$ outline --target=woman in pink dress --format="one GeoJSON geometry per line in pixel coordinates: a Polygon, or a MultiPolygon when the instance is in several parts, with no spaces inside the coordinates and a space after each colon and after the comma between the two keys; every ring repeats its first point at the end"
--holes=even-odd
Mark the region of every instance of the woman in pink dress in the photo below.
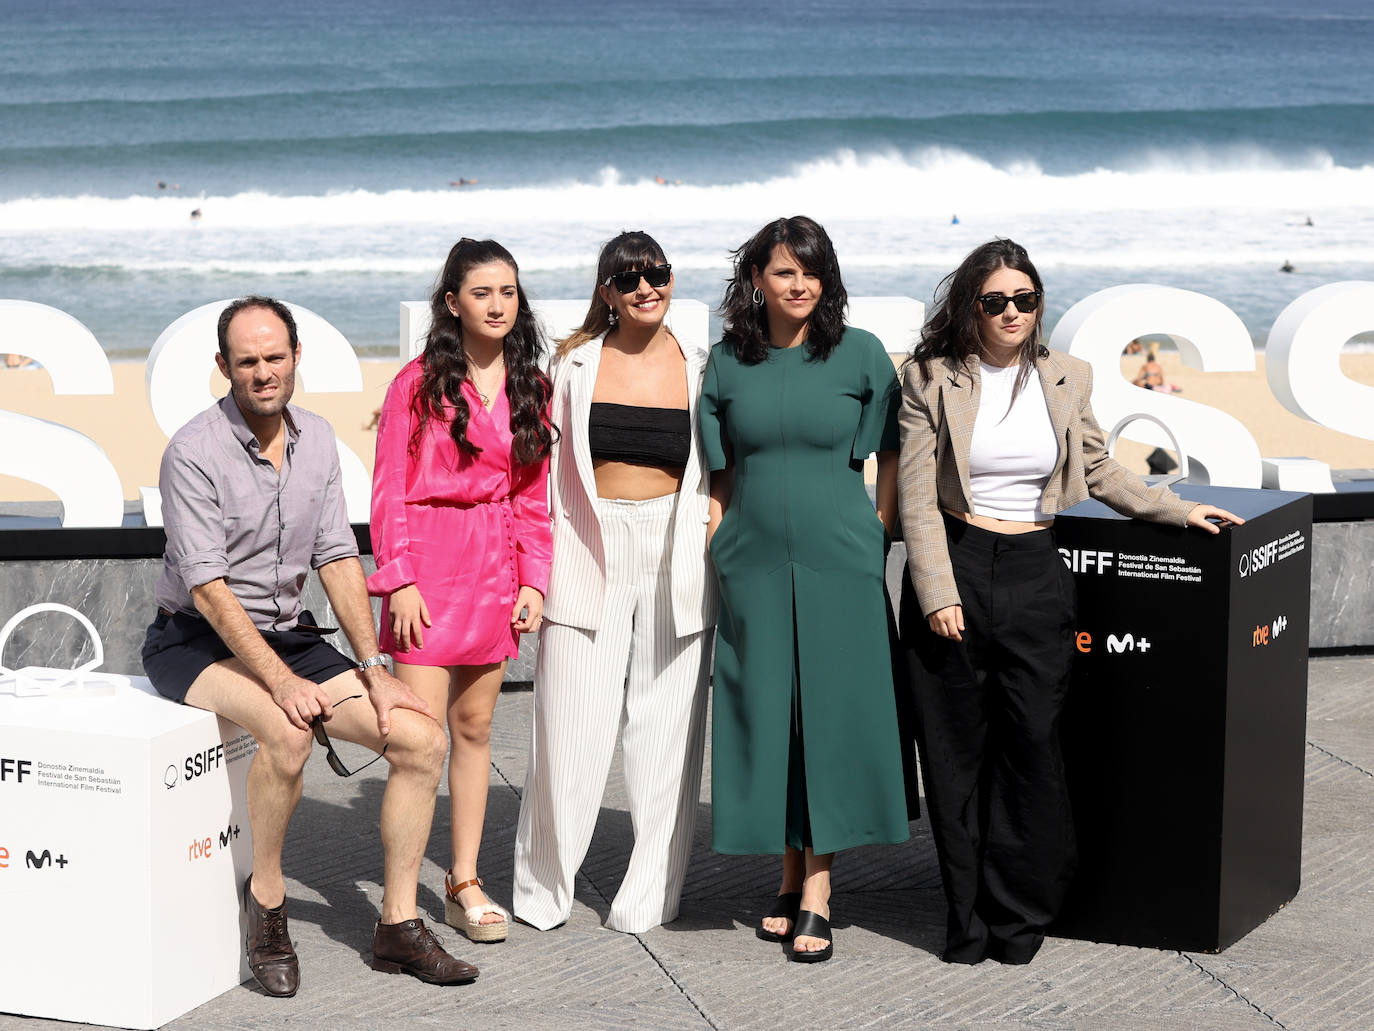
{"type": "Polygon", "coordinates": [[[539,629],[551,557],[551,535],[546,492],[551,435],[547,415],[552,386],[538,364],[544,344],[511,255],[496,242],[462,239],[452,248],[431,300],[432,321],[423,353],[403,367],[389,387],[379,420],[370,531],[378,570],[369,578],[370,593],[383,597],[381,648],[394,658],[396,675],[446,717],[452,745],[449,766],[453,863],[445,878],[446,921],[475,941],[502,941],[508,933],[508,914],[486,897],[476,872],[488,787],[490,723],[508,659],[517,655],[519,634],[539,629]]]}

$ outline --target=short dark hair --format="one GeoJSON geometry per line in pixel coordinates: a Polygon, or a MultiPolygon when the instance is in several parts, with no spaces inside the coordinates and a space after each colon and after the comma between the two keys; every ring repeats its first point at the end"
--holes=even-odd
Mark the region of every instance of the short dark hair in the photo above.
{"type": "Polygon", "coordinates": [[[279,300],[261,295],[247,295],[232,302],[221,312],[217,326],[218,349],[222,358],[228,360],[227,334],[230,323],[235,316],[245,310],[257,308],[267,309],[274,313],[286,326],[292,351],[297,351],[299,342],[296,323],[292,314],[287,306],[279,300]]]}
{"type": "Polygon", "coordinates": [[[811,316],[806,345],[808,360],[826,360],[843,336],[847,298],[833,244],[821,225],[808,217],[799,215],[775,220],[762,228],[748,241],[733,251],[734,267],[720,310],[724,324],[723,336],[744,364],[757,364],[767,356],[769,347],[767,317],[761,305],[754,304],[752,274],[755,269],[762,271],[769,263],[773,251],[778,245],[789,250],[804,269],[821,280],[821,295],[811,316]]]}

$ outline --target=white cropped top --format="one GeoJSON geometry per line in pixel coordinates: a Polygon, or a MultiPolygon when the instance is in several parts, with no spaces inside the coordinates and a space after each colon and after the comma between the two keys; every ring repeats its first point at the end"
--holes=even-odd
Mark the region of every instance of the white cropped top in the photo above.
{"type": "Polygon", "coordinates": [[[1054,518],[1040,509],[1039,502],[1058,457],[1058,446],[1038,374],[1033,371],[1012,404],[1011,396],[1020,366],[998,367],[981,362],[981,389],[979,407],[972,435],[969,459],[969,476],[974,514],[1030,523],[1054,518]]]}

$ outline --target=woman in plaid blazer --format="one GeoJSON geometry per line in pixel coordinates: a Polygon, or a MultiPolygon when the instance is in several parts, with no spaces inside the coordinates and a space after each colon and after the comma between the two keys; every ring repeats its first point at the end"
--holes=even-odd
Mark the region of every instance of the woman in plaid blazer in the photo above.
{"type": "Polygon", "coordinates": [[[923,777],[947,902],[946,962],[1030,962],[1058,909],[1075,864],[1074,837],[1058,742],[1058,724],[1071,667],[1075,585],[1054,544],[1053,514],[1092,496],[1125,515],[1220,533],[1218,524],[1243,522],[1225,510],[1184,501],[1163,486],[1150,486],[1110,458],[1090,406],[1092,379],[1089,364],[1040,345],[1043,284],[1024,248],[1008,240],[994,240],[975,249],[941,285],[935,307],[903,371],[900,419],[899,504],[909,557],[900,615],[917,709],[923,777]]]}

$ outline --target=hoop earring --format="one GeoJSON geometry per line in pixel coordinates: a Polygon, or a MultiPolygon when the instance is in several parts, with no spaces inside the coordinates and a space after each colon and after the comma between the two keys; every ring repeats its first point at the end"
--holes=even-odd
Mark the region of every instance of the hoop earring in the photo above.
{"type": "Polygon", "coordinates": [[[761,306],[764,302],[764,297],[760,288],[755,287],[751,296],[752,303],[757,306],[761,306]]]}

